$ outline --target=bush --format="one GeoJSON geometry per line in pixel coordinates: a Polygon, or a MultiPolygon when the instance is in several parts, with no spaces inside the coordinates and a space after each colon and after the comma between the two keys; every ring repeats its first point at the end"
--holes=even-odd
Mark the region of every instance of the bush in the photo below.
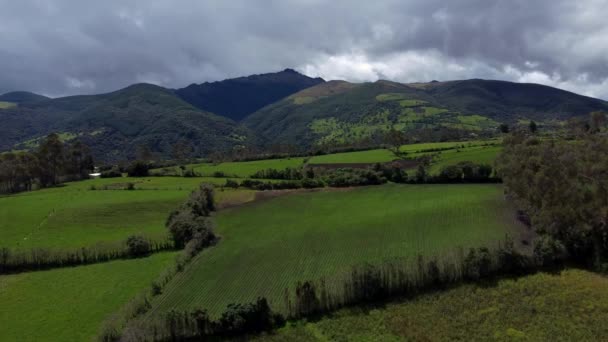
{"type": "Polygon", "coordinates": [[[310,178],[304,178],[301,182],[302,187],[305,188],[309,189],[314,188],[320,188],[325,187],[325,183],[322,179],[310,178]]]}
{"type": "Polygon", "coordinates": [[[551,237],[552,236],[544,235],[536,240],[534,250],[534,256],[536,263],[544,267],[556,267],[561,266],[566,258],[566,249],[564,245],[558,240],[551,237]]]}
{"type": "Polygon", "coordinates": [[[140,236],[131,236],[126,240],[126,244],[128,249],[128,254],[132,257],[142,257],[147,255],[151,253],[151,248],[150,244],[144,237],[140,236]]]}
{"type": "Polygon", "coordinates": [[[294,168],[287,168],[283,170],[279,170],[270,168],[265,170],[261,170],[251,175],[251,178],[258,179],[271,179],[292,180],[301,180],[303,177],[302,170],[294,168]]]}
{"type": "Polygon", "coordinates": [[[335,187],[361,186],[370,185],[377,185],[386,183],[387,179],[372,170],[347,169],[338,169],[328,173],[327,176],[327,185],[335,187]]]}
{"type": "Polygon", "coordinates": [[[129,177],[147,177],[149,174],[149,167],[147,163],[140,161],[135,161],[127,168],[127,172],[129,177]]]}
{"type": "Polygon", "coordinates": [[[101,178],[115,178],[122,177],[122,174],[118,168],[113,168],[107,171],[101,172],[100,177],[101,178]]]}
{"type": "Polygon", "coordinates": [[[239,183],[236,181],[229,179],[227,179],[224,185],[224,186],[229,188],[233,188],[235,189],[239,187],[239,183]]]}
{"type": "Polygon", "coordinates": [[[198,189],[194,190],[190,195],[185,205],[185,206],[189,208],[192,213],[197,216],[209,216],[211,211],[215,211],[214,194],[214,189],[212,185],[205,184],[201,184],[198,189]]]}
{"type": "Polygon", "coordinates": [[[200,244],[207,244],[215,238],[212,231],[212,223],[207,217],[194,215],[193,212],[186,210],[182,210],[176,214],[172,214],[168,226],[169,231],[176,247],[178,248],[182,248],[196,236],[199,236],[205,240],[200,244]]]}
{"type": "Polygon", "coordinates": [[[487,248],[481,248],[475,249],[471,248],[464,261],[464,274],[467,279],[472,280],[477,280],[481,278],[484,278],[490,275],[492,268],[492,260],[490,252],[487,248]]]}

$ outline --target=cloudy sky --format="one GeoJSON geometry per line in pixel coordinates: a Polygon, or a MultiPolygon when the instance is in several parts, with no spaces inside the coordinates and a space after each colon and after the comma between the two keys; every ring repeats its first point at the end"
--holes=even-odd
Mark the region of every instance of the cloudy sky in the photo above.
{"type": "Polygon", "coordinates": [[[54,96],[111,91],[138,82],[148,82],[170,87],[176,87],[250,74],[276,71],[289,67],[312,76],[361,82],[385,79],[405,82],[475,78],[499,79],[545,84],[608,100],[608,0],[375,0],[103,0],[0,0],[0,93],[15,90],[28,90],[54,96]]]}

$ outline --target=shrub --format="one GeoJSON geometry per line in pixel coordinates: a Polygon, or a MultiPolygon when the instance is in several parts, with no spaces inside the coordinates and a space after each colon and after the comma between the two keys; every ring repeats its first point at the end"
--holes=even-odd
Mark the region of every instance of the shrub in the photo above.
{"type": "Polygon", "coordinates": [[[115,178],[122,177],[122,174],[119,169],[114,167],[114,168],[111,169],[107,171],[101,172],[100,177],[101,178],[115,178]]]}
{"type": "Polygon", "coordinates": [[[492,262],[491,254],[487,248],[480,248],[476,249],[470,249],[464,261],[464,274],[467,279],[472,280],[477,280],[489,276],[491,272],[492,262]]]}
{"type": "Polygon", "coordinates": [[[311,188],[320,188],[325,187],[325,183],[322,179],[310,178],[304,178],[301,182],[302,187],[310,189],[311,188]]]}
{"type": "Polygon", "coordinates": [[[187,207],[197,216],[209,216],[211,211],[215,211],[214,194],[214,190],[213,186],[206,184],[201,184],[198,189],[194,190],[190,195],[185,205],[187,207]]]}
{"type": "Polygon", "coordinates": [[[238,182],[231,179],[227,179],[225,184],[224,185],[224,186],[229,188],[233,188],[235,189],[239,187],[239,183],[238,182]]]}
{"type": "Polygon", "coordinates": [[[168,228],[172,238],[176,247],[180,248],[185,247],[187,243],[191,241],[195,236],[199,236],[204,240],[203,244],[215,238],[212,231],[212,223],[207,217],[194,215],[193,212],[186,210],[182,210],[177,213],[172,215],[168,224],[168,228]]]}
{"type": "Polygon", "coordinates": [[[151,251],[151,247],[149,242],[145,238],[141,236],[131,236],[126,240],[126,244],[128,249],[128,254],[132,257],[140,257],[148,255],[151,251]]]}
{"type": "Polygon", "coordinates": [[[149,174],[149,167],[147,163],[140,161],[135,161],[127,168],[127,172],[129,177],[147,177],[149,174]]]}
{"type": "Polygon", "coordinates": [[[534,250],[534,257],[536,262],[540,265],[544,267],[553,267],[560,266],[566,258],[566,249],[564,245],[558,240],[551,237],[552,236],[544,235],[536,240],[534,250]]]}

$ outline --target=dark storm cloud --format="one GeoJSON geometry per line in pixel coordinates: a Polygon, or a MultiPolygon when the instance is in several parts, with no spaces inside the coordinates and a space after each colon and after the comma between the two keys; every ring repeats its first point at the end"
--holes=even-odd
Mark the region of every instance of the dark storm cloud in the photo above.
{"type": "Polygon", "coordinates": [[[137,82],[149,82],[172,87],[292,67],[315,76],[361,81],[387,78],[406,82],[480,77],[543,83],[608,99],[608,27],[604,22],[608,11],[608,0],[501,1],[483,0],[438,1],[380,1],[262,0],[258,1],[144,0],[75,1],[63,0],[0,0],[0,93],[20,89],[55,95],[110,91],[137,82]]]}

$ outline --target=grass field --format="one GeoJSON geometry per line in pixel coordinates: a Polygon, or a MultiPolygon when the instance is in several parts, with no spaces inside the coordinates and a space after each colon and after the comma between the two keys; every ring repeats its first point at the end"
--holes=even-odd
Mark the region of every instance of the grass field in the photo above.
{"type": "Polygon", "coordinates": [[[471,140],[467,141],[447,142],[422,143],[402,145],[400,148],[400,152],[412,153],[421,152],[425,150],[433,149],[456,148],[463,148],[482,145],[487,144],[500,144],[501,141],[498,139],[492,139],[490,140],[471,140]]]}
{"type": "Polygon", "coordinates": [[[116,311],[130,299],[151,283],[161,272],[173,262],[176,253],[160,253],[144,259],[124,260],[86,266],[0,276],[0,341],[91,341],[98,331],[100,323],[110,314],[116,311]]]}
{"type": "Polygon", "coordinates": [[[487,164],[493,166],[495,159],[503,148],[500,146],[479,146],[475,147],[469,147],[458,150],[453,150],[441,151],[438,157],[431,166],[430,170],[431,174],[439,173],[442,167],[455,164],[464,161],[471,161],[477,163],[487,164]]]}
{"type": "MultiPolygon", "coordinates": [[[[232,177],[247,178],[258,171],[269,169],[269,168],[281,170],[289,167],[294,168],[301,167],[304,162],[304,158],[294,157],[295,158],[274,159],[240,162],[228,162],[217,164],[204,163],[187,165],[187,169],[192,169],[203,176],[211,176],[216,172],[223,172],[228,177],[232,177]]],[[[170,168],[176,171],[177,173],[177,168],[170,168]]]]}
{"type": "Polygon", "coordinates": [[[295,194],[222,211],[217,216],[217,232],[222,238],[219,244],[201,253],[193,263],[172,281],[154,305],[154,313],[174,308],[203,307],[216,314],[224,309],[228,303],[250,301],[259,296],[266,296],[276,309],[283,309],[283,295],[285,287],[292,287],[299,280],[316,280],[322,277],[339,277],[349,270],[351,266],[366,262],[372,263],[396,257],[414,257],[420,254],[436,256],[456,247],[480,246],[504,239],[505,234],[519,228],[511,212],[506,208],[501,187],[493,185],[445,185],[413,186],[393,184],[389,185],[338,191],[329,191],[295,194]]]}
{"type": "Polygon", "coordinates": [[[389,162],[397,158],[394,153],[385,149],[378,149],[374,150],[360,151],[322,155],[313,157],[309,160],[309,164],[343,163],[376,163],[389,162]]]}
{"type": "Polygon", "coordinates": [[[0,101],[0,109],[4,109],[14,107],[16,106],[16,104],[11,102],[0,101]]]}
{"type": "MultiPolygon", "coordinates": [[[[52,248],[77,248],[105,242],[119,242],[134,234],[140,234],[158,240],[164,240],[167,235],[164,225],[168,214],[183,202],[191,190],[203,182],[212,182],[224,184],[225,179],[209,178],[156,177],[148,178],[121,178],[97,179],[68,183],[62,187],[45,189],[8,196],[0,197],[0,247],[23,248],[39,247],[52,248]],[[136,189],[146,189],[132,191],[122,190],[128,182],[134,183],[136,189]],[[92,186],[98,189],[107,188],[116,190],[90,190],[92,186]]],[[[218,192],[218,200],[231,196],[231,191],[218,192]]]]}
{"type": "Polygon", "coordinates": [[[466,285],[444,292],[422,296],[412,300],[376,307],[345,309],[317,322],[303,322],[281,329],[275,335],[259,337],[256,341],[452,341],[608,341],[608,329],[605,318],[608,314],[608,278],[581,270],[567,270],[559,274],[538,274],[514,280],[501,280],[494,286],[484,287],[466,285]]]}

